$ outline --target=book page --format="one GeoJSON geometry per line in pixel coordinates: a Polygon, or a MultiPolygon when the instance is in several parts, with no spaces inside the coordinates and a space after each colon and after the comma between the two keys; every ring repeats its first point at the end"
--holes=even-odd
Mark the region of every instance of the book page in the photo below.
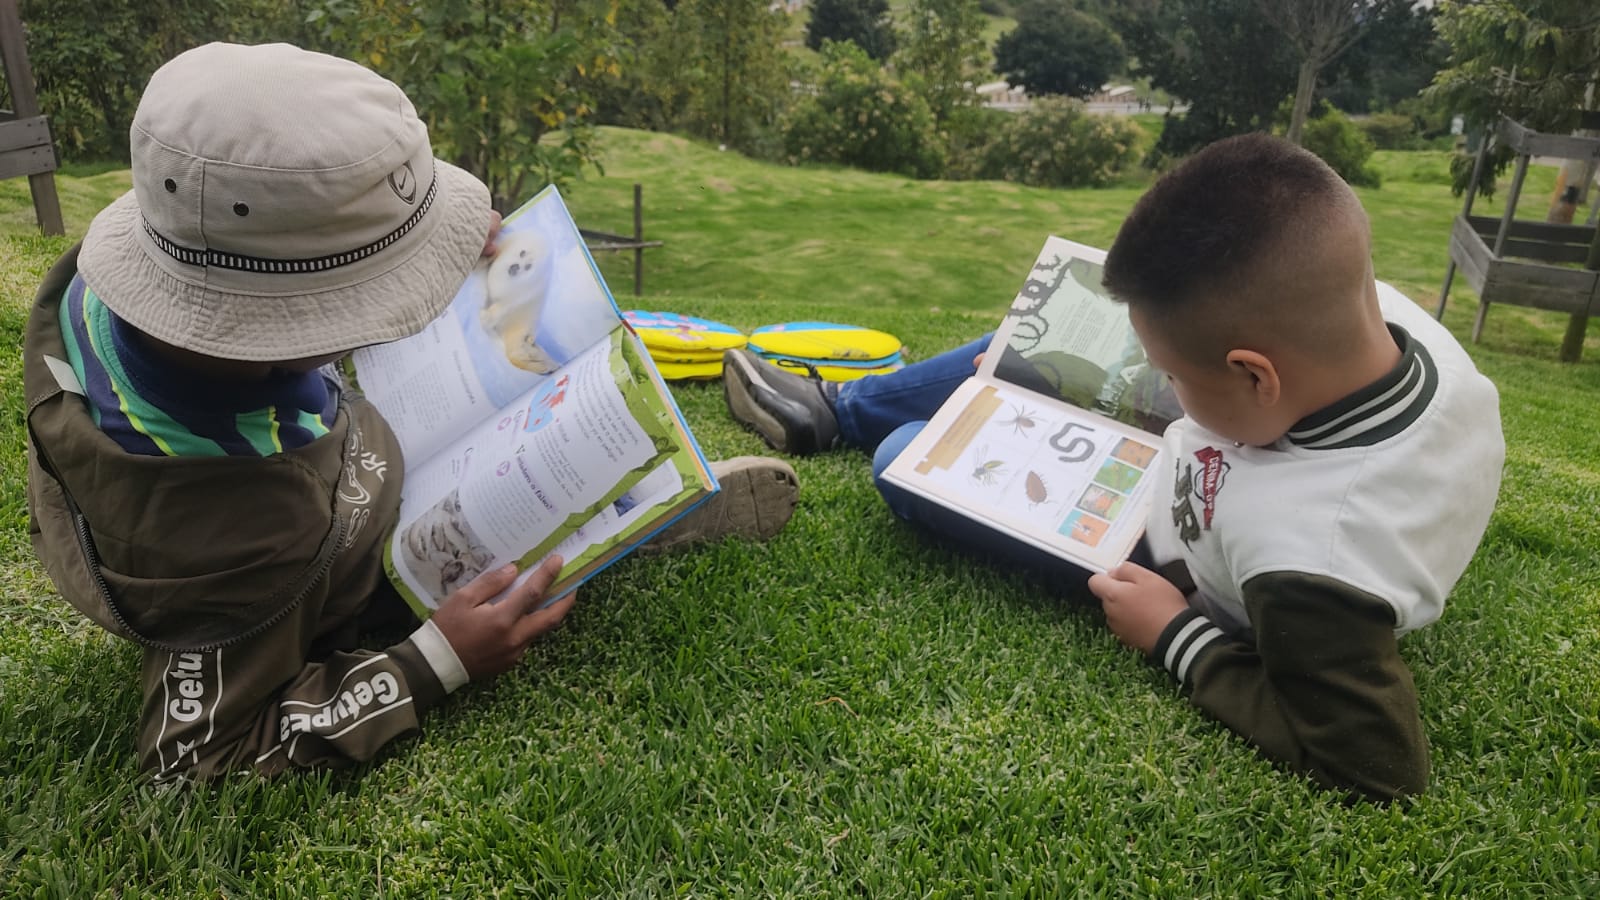
{"type": "Polygon", "coordinates": [[[550,373],[615,330],[621,318],[559,193],[551,186],[506,218],[492,258],[485,259],[471,272],[445,313],[413,337],[360,349],[352,355],[345,375],[377,406],[396,433],[408,468],[438,453],[465,430],[490,419],[549,377],[550,373]]]}
{"type": "Polygon", "coordinates": [[[1129,320],[1125,305],[1114,301],[1102,287],[1104,252],[1052,236],[1048,239],[986,352],[981,374],[1158,434],[1183,413],[1163,375],[1149,364],[1129,320]]]}
{"type": "Polygon", "coordinates": [[[964,514],[1008,535],[1094,571],[1105,571],[1125,559],[1144,530],[1156,477],[1162,477],[1162,443],[1158,437],[1005,384],[987,382],[980,375],[963,383],[916,438],[884,472],[886,480],[964,514]]]}
{"type": "MultiPolygon", "coordinates": [[[[563,556],[564,568],[547,593],[547,602],[552,602],[708,498],[715,480],[679,420],[667,423],[680,429],[684,447],[610,503],[602,506],[595,516],[578,527],[550,551],[563,556]]],[[[531,576],[530,570],[518,579],[517,584],[531,576]]]]}
{"type": "Polygon", "coordinates": [[[627,513],[642,506],[648,511],[665,497],[704,493],[711,478],[699,476],[699,455],[649,372],[649,364],[632,335],[620,327],[511,403],[501,414],[464,431],[427,461],[408,469],[398,524],[386,557],[387,569],[405,597],[424,612],[483,572],[514,561],[524,568],[535,564],[587,526],[597,531],[585,547],[619,536],[632,521],[627,513]],[[665,475],[660,470],[674,459],[691,461],[665,475]]]}

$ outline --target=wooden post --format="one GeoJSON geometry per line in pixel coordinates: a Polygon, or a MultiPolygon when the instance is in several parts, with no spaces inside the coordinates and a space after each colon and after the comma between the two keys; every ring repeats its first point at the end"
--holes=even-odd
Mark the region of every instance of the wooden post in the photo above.
{"type": "Polygon", "coordinates": [[[643,234],[642,221],[642,185],[636,182],[633,186],[633,239],[635,246],[633,250],[634,258],[634,293],[636,297],[642,295],[643,234]]]}
{"type": "MultiPolygon", "coordinates": [[[[1571,315],[1559,354],[1559,359],[1564,362],[1578,362],[1581,356],[1588,323],[1589,314],[1593,309],[1597,297],[1592,295],[1588,306],[1584,312],[1571,315]]],[[[1600,271],[1600,228],[1597,228],[1590,245],[1584,268],[1590,271],[1600,271]]]]}
{"type": "MultiPolygon", "coordinates": [[[[1530,160],[1530,154],[1523,152],[1517,158],[1515,173],[1508,192],[1506,210],[1500,223],[1492,250],[1493,257],[1497,259],[1501,258],[1517,206],[1530,160]]],[[[1486,296],[1480,295],[1479,304],[1471,336],[1471,342],[1478,343],[1485,323],[1489,302],[1486,296]]]]}
{"type": "MultiPolygon", "coordinates": [[[[45,235],[63,235],[65,230],[52,172],[56,169],[53,146],[49,146],[48,128],[41,116],[26,50],[22,24],[16,0],[0,0],[0,53],[14,108],[6,124],[23,125],[23,120],[36,119],[45,124],[42,137],[50,158],[44,162],[27,162],[14,174],[27,174],[38,224],[45,235]]],[[[41,145],[35,144],[17,151],[32,154],[41,145]]]]}
{"type": "MultiPolygon", "coordinates": [[[[1466,220],[1470,215],[1493,133],[1492,126],[1486,128],[1479,150],[1476,156],[1470,181],[1464,193],[1465,197],[1460,219],[1466,220]]],[[[1453,254],[1449,260],[1435,314],[1436,319],[1442,321],[1450,288],[1456,269],[1456,263],[1453,254]]]]}

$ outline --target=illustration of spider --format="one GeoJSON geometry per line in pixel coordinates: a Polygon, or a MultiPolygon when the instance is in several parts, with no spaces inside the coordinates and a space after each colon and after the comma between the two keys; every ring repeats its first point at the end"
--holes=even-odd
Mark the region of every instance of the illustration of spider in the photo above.
{"type": "Polygon", "coordinates": [[[992,486],[996,484],[998,478],[1005,474],[1004,459],[983,459],[987,454],[987,450],[979,449],[974,457],[975,461],[973,469],[969,475],[972,479],[986,486],[992,486]]]}
{"type": "Polygon", "coordinates": [[[1019,404],[1012,404],[1013,417],[1001,421],[1001,426],[1012,426],[1016,435],[1024,435],[1034,427],[1038,425],[1037,412],[1028,410],[1019,404]]]}

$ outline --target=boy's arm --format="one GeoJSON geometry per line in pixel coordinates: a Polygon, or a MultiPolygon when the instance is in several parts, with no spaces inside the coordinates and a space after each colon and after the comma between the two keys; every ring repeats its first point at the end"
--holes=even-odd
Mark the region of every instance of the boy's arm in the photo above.
{"type": "Polygon", "coordinates": [[[290,767],[332,765],[370,759],[390,740],[416,729],[423,712],[468,679],[493,677],[517,665],[533,641],[559,625],[577,597],[575,592],[546,605],[543,598],[563,567],[562,557],[551,555],[518,584],[515,565],[489,570],[456,591],[409,637],[383,651],[357,650],[335,652],[313,663],[307,651],[322,630],[321,604],[301,603],[285,619],[255,637],[235,645],[199,654],[146,650],[143,667],[144,704],[139,743],[141,766],[159,778],[206,777],[252,767],[268,775],[290,767]]]}
{"type": "Polygon", "coordinates": [[[143,665],[143,705],[139,741],[140,766],[160,780],[183,776],[204,778],[251,767],[268,775],[291,767],[341,764],[370,759],[387,742],[416,729],[422,712],[468,678],[451,648],[430,621],[403,641],[382,651],[357,650],[333,653],[318,662],[306,661],[307,624],[293,615],[256,638],[223,649],[194,653],[145,650],[143,665]]]}
{"type": "Polygon", "coordinates": [[[1244,584],[1243,595],[1257,638],[1255,647],[1226,638],[1207,618],[1192,609],[1176,617],[1162,632],[1151,655],[1192,692],[1193,702],[1256,745],[1267,755],[1308,774],[1324,786],[1347,789],[1378,800],[1422,792],[1428,780],[1429,760],[1413,679],[1398,651],[1392,610],[1384,600],[1328,577],[1294,573],[1268,573],[1244,584]]]}

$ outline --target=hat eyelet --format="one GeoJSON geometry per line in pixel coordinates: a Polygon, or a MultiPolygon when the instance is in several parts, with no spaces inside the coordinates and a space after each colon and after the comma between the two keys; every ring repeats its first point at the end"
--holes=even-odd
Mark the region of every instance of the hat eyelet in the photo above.
{"type": "Polygon", "coordinates": [[[241,217],[247,216],[250,211],[248,205],[242,202],[236,202],[233,207],[235,214],[241,217]]]}
{"type": "Polygon", "coordinates": [[[167,178],[164,182],[164,188],[169,193],[176,193],[177,189],[177,184],[173,178],[167,178]]]}

